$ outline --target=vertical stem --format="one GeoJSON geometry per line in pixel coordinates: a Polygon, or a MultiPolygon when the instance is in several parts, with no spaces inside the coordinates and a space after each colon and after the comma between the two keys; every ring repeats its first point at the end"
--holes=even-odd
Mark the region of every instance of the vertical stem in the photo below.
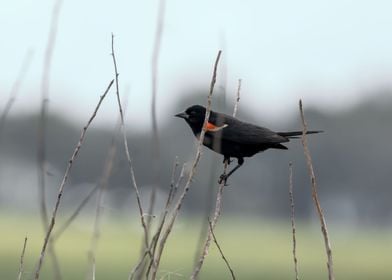
{"type": "Polygon", "coordinates": [[[216,82],[217,70],[218,65],[221,55],[222,51],[220,49],[215,61],[213,73],[210,85],[209,93],[207,98],[207,102],[206,113],[201,133],[199,137],[198,144],[194,160],[187,180],[183,191],[175,206],[173,214],[164,232],[160,242],[158,250],[157,255],[154,260],[155,263],[153,267],[152,275],[152,279],[156,279],[156,276],[160,262],[161,257],[168,238],[170,234],[176,219],[182,206],[182,204],[189,190],[199,162],[200,161],[202,145],[203,145],[204,138],[207,128],[207,122],[208,122],[211,110],[212,96],[214,88],[216,82]]]}
{"type": "Polygon", "coordinates": [[[302,142],[304,148],[304,152],[306,160],[312,188],[312,197],[317,211],[321,226],[321,230],[324,238],[324,242],[327,256],[327,262],[328,274],[329,280],[335,280],[333,269],[333,265],[332,252],[328,232],[326,223],[324,215],[319,200],[317,190],[317,185],[316,178],[314,172],[311,155],[307,144],[307,126],[304,115],[302,104],[302,100],[300,100],[299,105],[300,113],[303,127],[302,142]]]}
{"type": "MultiPolygon", "coordinates": [[[[222,204],[223,190],[227,180],[223,180],[219,186],[216,200],[214,214],[212,222],[210,222],[210,227],[207,236],[206,240],[203,247],[201,256],[196,264],[193,272],[190,278],[193,280],[197,278],[200,272],[203,265],[205,259],[208,254],[209,249],[211,241],[213,237],[213,231],[217,223],[221,213],[222,204]]],[[[237,96],[235,104],[233,113],[233,117],[235,117],[240,99],[241,79],[239,81],[237,92],[237,96]]],[[[228,165],[228,160],[224,160],[224,170],[223,174],[226,174],[228,165]]]]}
{"type": "Polygon", "coordinates": [[[58,191],[57,198],[52,214],[52,216],[45,236],[40,255],[34,278],[36,280],[38,280],[40,276],[40,273],[44,259],[48,244],[51,239],[51,234],[53,230],[56,221],[57,213],[59,208],[65,185],[67,181],[74,162],[84,142],[85,136],[88,129],[93,120],[94,120],[103,100],[106,96],[110,89],[114,81],[113,79],[109,84],[104,93],[101,97],[92,115],[85,126],[83,128],[78,142],[70,158],[58,191]]]}
{"type": "Polygon", "coordinates": [[[27,235],[24,240],[24,243],[20,259],[20,263],[18,276],[18,280],[21,280],[22,278],[22,277],[24,270],[24,258],[27,242],[27,235]]]}
{"type": "MultiPolygon", "coordinates": [[[[53,55],[57,36],[59,17],[61,11],[63,0],[56,0],[53,8],[50,29],[44,59],[44,65],[41,84],[41,107],[40,120],[38,130],[38,156],[37,154],[38,162],[38,175],[39,195],[40,211],[41,219],[45,232],[48,232],[50,225],[48,225],[49,221],[48,212],[46,202],[46,184],[45,180],[46,172],[46,150],[47,142],[46,144],[47,117],[49,97],[50,81],[50,77],[53,55]]],[[[61,279],[61,274],[59,265],[52,240],[49,238],[49,253],[51,257],[55,274],[55,279],[61,279]]]]}
{"type": "Polygon", "coordinates": [[[295,275],[295,279],[298,280],[298,264],[296,252],[296,237],[295,216],[295,209],[293,191],[293,171],[292,162],[290,162],[289,165],[289,197],[290,201],[291,217],[292,234],[293,246],[293,251],[292,249],[293,256],[295,275]]]}

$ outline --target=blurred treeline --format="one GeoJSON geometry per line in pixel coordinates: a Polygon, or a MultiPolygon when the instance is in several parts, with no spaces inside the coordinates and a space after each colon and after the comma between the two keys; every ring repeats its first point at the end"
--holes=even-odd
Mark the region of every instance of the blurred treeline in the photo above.
{"type": "MultiPolygon", "coordinates": [[[[328,221],[340,223],[378,225],[391,224],[392,210],[390,199],[392,195],[392,149],[390,145],[392,137],[392,98],[385,94],[364,101],[360,104],[345,111],[321,111],[306,107],[305,113],[310,129],[323,129],[325,133],[309,137],[310,148],[319,185],[319,195],[328,221]]],[[[314,215],[306,166],[300,140],[288,144],[289,151],[270,150],[245,161],[245,165],[231,178],[225,194],[224,207],[225,215],[267,216],[271,218],[286,218],[289,214],[288,189],[288,164],[291,160],[294,165],[294,192],[296,203],[296,216],[305,219],[311,219],[314,215]]],[[[0,206],[7,209],[20,209],[37,207],[37,170],[36,161],[38,114],[8,118],[1,140],[0,153],[0,206]]],[[[173,114],[195,103],[205,104],[205,95],[196,94],[178,102],[168,114],[167,119],[159,129],[160,143],[159,194],[164,195],[169,188],[172,166],[176,155],[181,163],[192,160],[195,149],[195,141],[190,129],[182,120],[174,118],[173,114]]],[[[84,145],[72,171],[69,183],[66,187],[62,208],[74,207],[98,180],[115,128],[93,126],[89,131],[84,145]]],[[[84,121],[77,125],[52,112],[48,118],[47,143],[48,201],[53,202],[68,159],[78,140],[84,121]]],[[[205,149],[190,193],[184,205],[187,214],[204,214],[215,195],[216,182],[222,169],[222,158],[205,149]]],[[[128,124],[128,138],[139,187],[145,198],[154,183],[151,133],[133,129],[128,124]]],[[[116,160],[107,193],[109,198],[106,203],[107,208],[119,210],[136,202],[129,181],[129,175],[122,142],[119,140],[116,160]]],[[[285,121],[262,121],[261,115],[253,116],[247,113],[246,106],[241,103],[238,118],[280,131],[301,129],[299,114],[288,116],[285,121]]],[[[224,109],[225,100],[216,100],[212,108],[230,113],[232,106],[224,109]]],[[[128,118],[127,123],[138,122],[128,118]]]]}

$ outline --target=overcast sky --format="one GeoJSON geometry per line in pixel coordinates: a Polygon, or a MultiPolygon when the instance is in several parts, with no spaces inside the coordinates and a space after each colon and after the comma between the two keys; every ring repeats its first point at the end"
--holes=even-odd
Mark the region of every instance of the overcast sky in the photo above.
{"type": "MultiPolygon", "coordinates": [[[[229,94],[234,95],[238,77],[243,79],[241,104],[255,114],[260,110],[266,114],[275,115],[296,110],[298,99],[303,98],[306,105],[343,108],[358,102],[358,98],[369,93],[368,89],[390,86],[389,77],[392,72],[392,1],[346,1],[340,0],[318,1],[256,1],[167,0],[161,54],[159,62],[158,109],[159,116],[172,114],[171,103],[197,85],[208,88],[213,64],[218,49],[223,48],[222,64],[227,68],[227,87],[229,94]]],[[[115,34],[115,45],[119,68],[121,89],[130,87],[129,121],[148,127],[150,122],[151,80],[151,56],[159,1],[101,0],[64,0],[59,20],[58,35],[54,52],[51,76],[50,110],[66,114],[73,120],[86,120],[100,95],[113,75],[110,47],[111,33],[115,34]]],[[[0,46],[0,105],[2,109],[27,50],[34,49],[34,55],[32,63],[13,110],[14,114],[38,110],[43,62],[54,1],[13,0],[0,2],[0,32],[2,40],[0,46]]],[[[116,119],[117,112],[114,98],[110,98],[105,105],[99,119],[101,123],[116,119]]],[[[217,82],[222,83],[222,67],[217,82]]]]}

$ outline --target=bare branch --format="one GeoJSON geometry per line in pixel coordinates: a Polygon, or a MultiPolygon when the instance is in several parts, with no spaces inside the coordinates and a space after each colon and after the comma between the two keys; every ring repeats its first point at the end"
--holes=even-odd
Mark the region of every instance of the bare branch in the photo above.
{"type": "MultiPolygon", "coordinates": [[[[157,245],[168,214],[170,209],[171,203],[173,200],[175,195],[174,190],[178,188],[178,184],[181,182],[183,175],[184,168],[185,164],[183,166],[176,184],[174,179],[175,175],[175,172],[179,164],[178,162],[178,158],[176,156],[175,162],[173,168],[172,177],[170,187],[170,191],[169,191],[165,207],[157,230],[155,234],[152,239],[151,244],[152,255],[155,256],[156,252],[157,245]]],[[[146,275],[146,279],[150,278],[149,277],[150,271],[152,267],[155,263],[153,258],[151,258],[150,262],[147,269],[146,275]]]]}
{"type": "MultiPolygon", "coordinates": [[[[53,7],[50,28],[44,58],[44,64],[41,83],[41,105],[40,120],[38,130],[38,147],[37,151],[38,169],[38,179],[39,193],[40,213],[41,219],[45,233],[49,231],[49,219],[46,201],[46,184],[45,180],[46,172],[46,150],[47,142],[46,144],[47,117],[49,97],[50,81],[50,77],[53,55],[57,36],[59,17],[61,11],[63,0],[56,0],[56,1],[53,7]]],[[[52,260],[56,280],[61,280],[61,275],[60,268],[52,241],[49,238],[49,254],[52,260]]]]}
{"type": "Polygon", "coordinates": [[[165,230],[161,239],[158,250],[157,255],[154,260],[155,263],[153,267],[152,279],[156,279],[156,275],[160,262],[161,257],[167,240],[170,234],[176,219],[182,206],[182,204],[190,188],[192,180],[196,172],[196,169],[200,160],[202,147],[204,139],[205,134],[207,129],[207,123],[209,119],[211,109],[212,97],[213,92],[216,81],[217,71],[218,64],[221,56],[222,51],[220,49],[215,61],[213,73],[210,85],[209,93],[207,99],[207,104],[206,113],[201,134],[200,134],[197,148],[194,160],[186,183],[183,191],[177,202],[175,207],[174,212],[165,230]]]}
{"type": "Polygon", "coordinates": [[[112,139],[105,162],[103,170],[102,175],[98,184],[99,188],[97,200],[96,205],[95,220],[94,218],[93,233],[91,239],[90,248],[88,253],[88,257],[91,264],[93,273],[92,278],[95,279],[95,261],[96,257],[95,257],[99,239],[100,237],[100,223],[103,210],[103,194],[107,187],[109,182],[110,177],[112,173],[114,162],[116,156],[117,148],[117,137],[120,126],[115,129],[115,133],[112,138],[112,139]]]}
{"type": "Polygon", "coordinates": [[[49,35],[44,58],[44,65],[41,84],[41,106],[40,121],[38,131],[38,154],[39,176],[41,216],[42,222],[44,226],[44,230],[47,231],[48,227],[48,216],[46,204],[46,189],[45,185],[46,163],[46,117],[48,108],[50,81],[50,76],[53,54],[55,46],[57,34],[59,17],[63,1],[64,0],[56,0],[55,4],[52,11],[52,15],[49,35]]]}
{"type": "MultiPolygon", "coordinates": [[[[193,272],[190,278],[193,279],[197,279],[199,273],[203,265],[205,258],[208,254],[209,249],[212,237],[212,232],[216,225],[220,216],[222,203],[223,191],[226,182],[224,179],[219,185],[215,206],[214,214],[212,223],[210,225],[211,230],[208,231],[207,237],[203,247],[201,256],[196,264],[193,272]]],[[[241,79],[239,79],[237,94],[237,98],[235,104],[233,114],[233,118],[236,115],[239,101],[240,101],[240,97],[241,79]]],[[[228,165],[228,161],[226,159],[224,162],[224,170],[223,174],[226,174],[228,165]]]]}
{"type": "Polygon", "coordinates": [[[6,119],[18,95],[20,87],[23,81],[30,66],[32,59],[33,55],[33,51],[30,49],[26,53],[19,71],[19,73],[11,89],[9,97],[1,114],[0,121],[0,141],[1,139],[3,134],[3,130],[5,125],[6,119]]]}
{"type": "Polygon", "coordinates": [[[96,264],[94,256],[92,259],[92,280],[95,280],[96,278],[96,264]]]}
{"type": "Polygon", "coordinates": [[[238,106],[240,99],[240,93],[242,81],[243,80],[239,79],[238,80],[237,96],[234,108],[233,117],[236,117],[237,112],[238,108],[238,106]]]}
{"type": "Polygon", "coordinates": [[[298,280],[298,263],[296,253],[296,237],[295,216],[295,209],[293,191],[293,171],[292,162],[290,162],[289,165],[289,194],[291,213],[291,221],[292,231],[293,247],[292,254],[293,252],[293,257],[295,273],[295,279],[298,280]]]}
{"type": "MultiPolygon", "coordinates": [[[[184,163],[176,183],[174,181],[175,171],[179,165],[177,156],[173,168],[171,183],[170,189],[165,207],[164,211],[162,216],[157,230],[151,241],[150,246],[141,256],[137,264],[130,273],[128,279],[131,280],[135,278],[135,273],[139,271],[143,264],[148,252],[152,252],[152,256],[155,256],[157,246],[159,238],[165,223],[167,215],[168,215],[171,204],[175,196],[176,191],[181,183],[184,176],[184,172],[186,165],[184,163]]],[[[146,279],[148,279],[149,275],[151,269],[154,264],[154,258],[151,258],[150,262],[147,269],[146,275],[146,279]]],[[[138,275],[140,276],[140,272],[138,275]]]]}
{"type": "MultiPolygon", "coordinates": [[[[106,181],[101,176],[101,179],[90,191],[75,210],[65,222],[59,228],[52,236],[53,241],[55,241],[59,238],[75,219],[90,200],[97,190],[101,188],[105,188],[107,187],[102,185],[102,181],[106,181]]],[[[108,154],[110,154],[112,149],[115,149],[114,154],[116,153],[117,148],[116,144],[118,135],[120,130],[120,117],[117,122],[113,137],[112,138],[111,143],[108,154]]],[[[111,165],[113,165],[113,162],[109,162],[114,160],[114,155],[111,159],[108,155],[104,164],[104,169],[103,174],[107,174],[106,168],[111,165]]],[[[127,98],[124,103],[124,110],[126,110],[127,104],[127,98]]],[[[126,93],[124,96],[128,96],[126,93]]]]}
{"type": "Polygon", "coordinates": [[[66,170],[61,183],[59,189],[56,202],[53,211],[51,219],[44,241],[41,251],[39,261],[35,273],[35,280],[39,279],[40,273],[48,243],[51,237],[51,234],[54,227],[58,210],[67,180],[74,162],[77,156],[84,141],[86,133],[90,125],[94,119],[100,107],[102,102],[106,96],[110,89],[113,84],[114,80],[112,80],[107,87],[104,93],[100,98],[98,103],[92,115],[85,126],[84,126],[82,130],[81,135],[74,151],[68,162],[66,170]]]}
{"type": "Polygon", "coordinates": [[[120,97],[118,82],[118,73],[116,59],[114,51],[114,36],[112,33],[112,39],[111,43],[113,63],[114,67],[116,86],[116,93],[118,104],[120,115],[121,123],[121,127],[123,138],[124,146],[128,163],[130,174],[130,182],[134,189],[136,195],[139,212],[141,222],[144,232],[144,240],[146,250],[149,246],[148,241],[149,240],[148,235],[148,230],[142,205],[141,201],[140,194],[136,181],[135,174],[134,175],[133,165],[129,150],[126,133],[124,117],[123,110],[120,97]]]}
{"type": "MultiPolygon", "coordinates": [[[[152,164],[151,168],[153,180],[153,184],[150,196],[149,204],[148,213],[153,214],[155,206],[157,189],[160,182],[160,154],[158,126],[156,112],[156,106],[158,82],[158,65],[162,39],[164,23],[165,9],[165,0],[160,0],[159,3],[157,20],[156,22],[155,39],[153,51],[151,61],[151,76],[152,92],[151,109],[152,131],[152,164]]],[[[147,225],[148,233],[146,236],[150,235],[152,220],[152,216],[147,216],[147,225]]],[[[140,271],[140,273],[143,273],[145,266],[140,271]]],[[[144,253],[144,248],[141,252],[142,257],[144,253]]]]}
{"type": "Polygon", "coordinates": [[[212,235],[214,242],[216,245],[220,253],[222,258],[226,264],[231,274],[233,280],[237,279],[236,278],[233,270],[230,265],[221,248],[214,233],[212,224],[210,220],[211,219],[208,219],[209,227],[209,229],[212,235]]]}
{"type": "Polygon", "coordinates": [[[169,206],[172,199],[173,191],[174,193],[175,181],[175,177],[178,166],[179,166],[178,158],[176,155],[173,166],[172,171],[171,179],[170,188],[167,201],[166,204],[166,209],[169,206]]]}
{"type": "Polygon", "coordinates": [[[187,165],[188,164],[184,163],[181,169],[180,174],[175,185],[172,193],[171,196],[170,205],[176,196],[179,186],[181,185],[185,175],[185,171],[187,167],[187,165]]]}
{"type": "MultiPolygon", "coordinates": [[[[208,253],[212,237],[212,232],[213,231],[209,230],[207,236],[207,237],[203,246],[202,253],[198,261],[190,278],[191,279],[197,279],[199,273],[204,263],[204,261],[208,253]]],[[[213,219],[211,223],[210,228],[213,230],[215,227],[219,218],[221,211],[222,200],[223,194],[223,190],[226,182],[224,180],[219,184],[217,196],[215,204],[215,207],[213,219]]],[[[224,174],[226,174],[228,165],[228,161],[225,160],[224,167],[224,174]]]]}
{"type": "Polygon", "coordinates": [[[24,258],[27,242],[27,235],[24,240],[24,243],[22,251],[20,258],[20,263],[18,276],[18,280],[21,280],[22,278],[22,277],[24,270],[24,258]]]}
{"type": "Polygon", "coordinates": [[[309,149],[308,149],[306,132],[307,134],[307,126],[304,115],[302,104],[302,100],[300,100],[299,105],[300,113],[303,127],[302,142],[304,148],[304,152],[306,159],[309,175],[311,180],[312,192],[312,196],[319,218],[321,226],[321,230],[324,238],[325,247],[327,256],[327,265],[329,277],[329,280],[333,280],[335,279],[333,271],[333,265],[332,252],[328,234],[327,226],[320,203],[318,198],[316,177],[315,176],[313,167],[312,160],[309,149]]]}
{"type": "Polygon", "coordinates": [[[90,191],[71,215],[70,216],[59,228],[52,236],[52,237],[53,242],[55,242],[66,230],[79,214],[80,212],[90,200],[91,198],[99,188],[100,187],[97,183],[90,191]]]}
{"type": "Polygon", "coordinates": [[[151,67],[152,75],[151,74],[152,82],[152,100],[151,104],[152,122],[153,137],[154,143],[153,142],[154,156],[154,160],[159,159],[159,144],[158,129],[156,113],[156,107],[158,76],[158,64],[160,52],[162,36],[163,32],[164,21],[165,9],[165,0],[159,0],[158,16],[156,26],[154,47],[152,57],[151,63],[151,67]]]}

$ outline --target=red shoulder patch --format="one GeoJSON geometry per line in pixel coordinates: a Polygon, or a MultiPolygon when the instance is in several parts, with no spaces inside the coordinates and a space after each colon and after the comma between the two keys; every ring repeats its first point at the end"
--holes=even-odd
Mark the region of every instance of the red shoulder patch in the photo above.
{"type": "Polygon", "coordinates": [[[218,127],[213,124],[209,122],[207,122],[207,131],[213,131],[217,129],[218,127]]]}
{"type": "Polygon", "coordinates": [[[207,122],[207,124],[206,131],[215,132],[216,132],[228,126],[229,125],[225,124],[221,126],[217,126],[209,122],[207,122]]]}

